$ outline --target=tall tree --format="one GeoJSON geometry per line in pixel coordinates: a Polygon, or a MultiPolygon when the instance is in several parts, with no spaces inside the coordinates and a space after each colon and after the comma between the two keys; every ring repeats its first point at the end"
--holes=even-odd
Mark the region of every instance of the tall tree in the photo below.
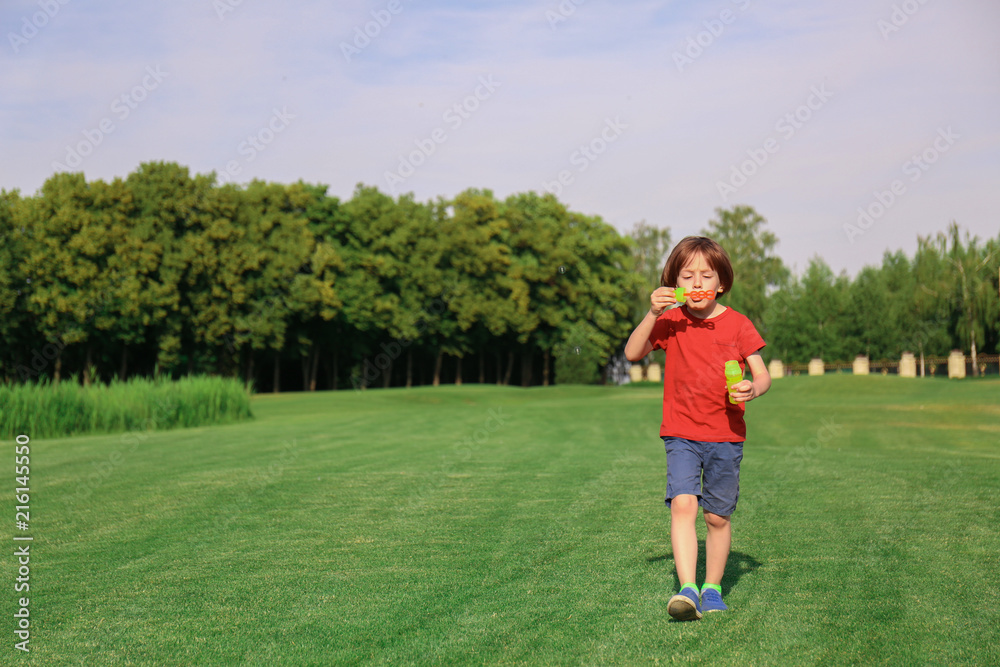
{"type": "Polygon", "coordinates": [[[847,319],[842,323],[848,349],[875,359],[885,358],[895,346],[893,339],[897,330],[891,316],[891,305],[896,295],[891,293],[885,288],[884,270],[869,266],[861,270],[848,289],[848,297],[851,307],[846,310],[847,319]]]}
{"type": "MultiPolygon", "coordinates": [[[[502,340],[506,342],[508,353],[508,369],[512,370],[514,349],[525,349],[530,342],[542,352],[542,385],[547,386],[551,381],[551,359],[554,348],[562,339],[559,327],[570,314],[567,299],[570,283],[566,274],[573,258],[572,246],[568,232],[568,211],[552,194],[541,196],[533,192],[509,196],[504,202],[503,215],[506,220],[505,243],[510,248],[511,264],[509,271],[511,299],[516,305],[509,334],[502,340]]],[[[497,349],[498,368],[501,364],[500,350],[497,349]]]]}
{"type": "Polygon", "coordinates": [[[959,227],[954,221],[947,232],[947,259],[953,268],[954,284],[953,288],[960,311],[956,324],[956,333],[969,342],[973,371],[973,375],[979,375],[978,346],[983,344],[987,329],[994,325],[997,319],[992,278],[1000,254],[994,249],[980,247],[979,237],[971,237],[967,231],[963,244],[959,227]]]}
{"type": "Polygon", "coordinates": [[[46,362],[43,354],[40,360],[25,359],[23,352],[30,338],[26,308],[26,293],[29,285],[23,271],[25,233],[20,222],[20,211],[26,203],[17,192],[0,191],[0,367],[7,378],[11,379],[18,366],[22,366],[24,372],[30,372],[33,360],[36,365],[46,362]]]}
{"type": "Polygon", "coordinates": [[[846,275],[836,277],[826,263],[818,256],[810,260],[804,276],[785,290],[782,299],[776,299],[777,309],[771,312],[783,318],[777,321],[773,330],[778,349],[788,352],[788,362],[803,362],[814,357],[820,357],[827,361],[843,361],[855,353],[852,345],[847,341],[844,314],[847,302],[849,281],[846,275]]]}
{"type": "MultiPolygon", "coordinates": [[[[245,233],[238,247],[241,255],[254,257],[245,266],[246,270],[241,281],[247,287],[247,297],[235,317],[234,326],[237,342],[247,342],[251,351],[271,350],[274,361],[272,390],[280,390],[280,366],[289,324],[306,313],[332,315],[328,310],[339,306],[329,277],[323,279],[322,272],[334,259],[329,248],[318,256],[316,239],[304,214],[310,192],[301,184],[282,185],[254,180],[243,193],[245,219],[240,221],[245,233]],[[322,261],[321,267],[312,266],[315,259],[322,261]]],[[[306,383],[311,369],[310,362],[306,362],[306,383]]]]}
{"type": "Polygon", "coordinates": [[[782,261],[774,252],[778,242],[777,236],[765,228],[766,220],[750,206],[736,206],[729,210],[716,209],[717,218],[709,221],[702,233],[720,243],[729,255],[734,271],[734,285],[727,298],[727,304],[747,316],[763,332],[768,331],[764,317],[769,293],[784,286],[788,279],[789,273],[782,261]]]}
{"type": "Polygon", "coordinates": [[[34,198],[26,205],[24,223],[26,236],[24,270],[31,282],[26,306],[43,337],[59,348],[54,360],[53,379],[60,380],[64,348],[76,345],[84,357],[83,382],[88,385],[98,372],[95,368],[96,356],[108,330],[115,328],[115,300],[120,293],[114,271],[109,269],[109,261],[124,232],[127,204],[124,185],[118,178],[110,186],[101,181],[86,184],[83,174],[61,173],[46,180],[39,197],[34,198]]]}
{"type": "Polygon", "coordinates": [[[187,168],[174,163],[148,162],[129,175],[126,182],[133,201],[132,233],[134,237],[138,307],[126,330],[134,333],[124,341],[129,345],[138,340],[141,330],[155,357],[153,374],[180,372],[184,361],[189,374],[197,369],[236,373],[236,369],[224,344],[232,339],[232,322],[228,312],[225,289],[215,284],[220,253],[224,255],[229,239],[236,231],[219,218],[214,177],[210,175],[192,177],[187,168]]]}
{"type": "MultiPolygon", "coordinates": [[[[396,357],[393,341],[411,340],[417,336],[423,320],[423,308],[430,299],[438,299],[446,284],[426,264],[435,262],[437,249],[432,246],[439,238],[432,230],[430,213],[409,195],[401,196],[397,202],[376,188],[359,185],[351,199],[341,207],[349,222],[344,245],[352,266],[343,279],[344,311],[347,320],[362,336],[357,349],[362,361],[355,370],[359,386],[366,387],[370,381],[381,378],[385,387],[390,382],[396,357]],[[418,266],[420,284],[413,280],[412,266],[418,266]]],[[[432,335],[441,323],[436,319],[424,333],[432,335]]]]}
{"type": "Polygon", "coordinates": [[[639,321],[645,316],[650,306],[649,298],[652,291],[659,286],[661,276],[668,256],[672,248],[671,239],[671,233],[669,228],[660,228],[648,225],[644,220],[635,224],[629,234],[634,243],[634,252],[635,272],[642,278],[643,283],[636,297],[636,303],[633,312],[633,319],[639,321]]]}
{"type": "MultiPolygon", "coordinates": [[[[633,243],[634,251],[635,273],[642,278],[642,283],[635,296],[632,317],[633,322],[640,322],[650,308],[650,293],[659,287],[662,274],[666,261],[672,248],[670,229],[648,225],[644,220],[634,225],[629,235],[633,243]]],[[[664,364],[665,354],[663,350],[655,350],[642,361],[647,364],[653,363],[664,364]]]]}

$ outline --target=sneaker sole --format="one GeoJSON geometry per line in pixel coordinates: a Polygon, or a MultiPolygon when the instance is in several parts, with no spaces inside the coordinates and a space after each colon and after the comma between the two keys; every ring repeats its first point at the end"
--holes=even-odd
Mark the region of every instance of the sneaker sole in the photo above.
{"type": "Polygon", "coordinates": [[[686,596],[678,594],[672,597],[668,604],[668,614],[673,618],[679,621],[688,621],[701,619],[703,614],[697,608],[693,602],[686,596]]]}

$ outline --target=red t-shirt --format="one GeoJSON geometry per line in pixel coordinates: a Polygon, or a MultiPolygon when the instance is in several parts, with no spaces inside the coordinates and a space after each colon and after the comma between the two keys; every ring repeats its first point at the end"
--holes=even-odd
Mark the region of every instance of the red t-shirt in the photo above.
{"type": "Polygon", "coordinates": [[[649,339],[654,349],[665,349],[663,417],[659,435],[714,442],[743,442],[747,438],[744,419],[745,403],[729,403],[724,370],[726,360],[739,360],[741,369],[745,369],[745,358],[765,347],[765,342],[747,317],[729,307],[715,318],[699,319],[691,316],[685,305],[665,311],[656,321],[649,339]]]}

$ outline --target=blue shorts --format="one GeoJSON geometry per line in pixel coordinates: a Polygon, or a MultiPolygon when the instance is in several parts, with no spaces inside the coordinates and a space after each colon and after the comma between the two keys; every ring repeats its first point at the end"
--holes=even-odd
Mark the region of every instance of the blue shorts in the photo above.
{"type": "Polygon", "coordinates": [[[683,494],[697,495],[699,505],[706,511],[722,516],[729,516],[735,510],[739,494],[739,473],[743,452],[743,442],[706,442],[668,436],[663,438],[667,459],[667,488],[665,502],[669,508],[672,497],[683,494]]]}

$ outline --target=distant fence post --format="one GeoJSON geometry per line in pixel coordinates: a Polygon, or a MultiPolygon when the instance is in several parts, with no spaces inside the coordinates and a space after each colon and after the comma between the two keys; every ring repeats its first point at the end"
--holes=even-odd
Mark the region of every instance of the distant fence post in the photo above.
{"type": "Polygon", "coordinates": [[[646,370],[647,380],[653,382],[658,382],[662,381],[661,369],[658,363],[650,363],[646,370]]]}
{"type": "Polygon", "coordinates": [[[966,377],[966,359],[964,353],[960,350],[952,350],[948,358],[948,377],[961,379],[966,377]]]}
{"type": "Polygon", "coordinates": [[[857,355],[853,363],[853,375],[870,375],[870,365],[869,358],[864,355],[857,355]]]}
{"type": "Polygon", "coordinates": [[[785,375],[785,370],[783,362],[781,360],[773,359],[769,363],[768,368],[768,372],[771,378],[783,378],[785,375]]]}
{"type": "Polygon", "coordinates": [[[914,355],[909,352],[903,352],[899,364],[899,377],[914,378],[916,377],[916,360],[914,355]]]}
{"type": "Polygon", "coordinates": [[[639,382],[643,381],[643,366],[640,364],[632,364],[629,370],[629,373],[631,382],[639,382]]]}
{"type": "Polygon", "coordinates": [[[823,360],[820,358],[814,358],[809,361],[808,367],[808,374],[811,376],[820,375],[824,375],[825,371],[823,360]]]}

